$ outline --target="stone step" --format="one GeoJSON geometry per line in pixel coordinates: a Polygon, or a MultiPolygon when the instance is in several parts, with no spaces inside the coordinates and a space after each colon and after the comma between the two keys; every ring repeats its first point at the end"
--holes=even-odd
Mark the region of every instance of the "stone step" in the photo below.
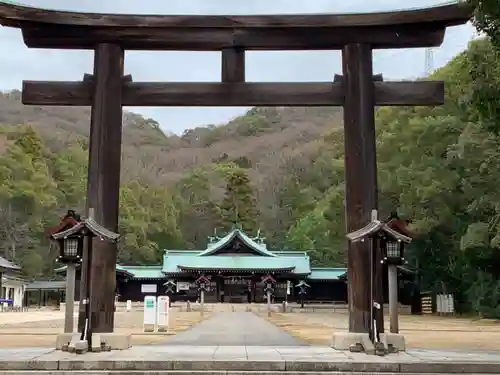
{"type": "Polygon", "coordinates": [[[500,375],[500,367],[498,362],[449,362],[443,361],[415,362],[398,362],[396,357],[374,357],[370,360],[350,362],[309,360],[299,359],[275,361],[259,361],[239,359],[217,360],[179,360],[175,361],[149,360],[80,360],[76,354],[74,359],[55,361],[40,361],[36,360],[24,361],[0,361],[0,375],[81,374],[96,374],[117,375],[122,374],[147,375],[189,375],[193,374],[206,375],[276,375],[357,374],[454,374],[481,374],[500,375]]]}
{"type": "MultiPolygon", "coordinates": [[[[415,349],[381,357],[347,351],[340,351],[324,346],[256,345],[201,345],[196,345],[153,345],[135,346],[129,349],[97,353],[73,354],[48,348],[10,348],[0,349],[0,375],[7,374],[17,375],[30,374],[54,375],[59,374],[96,374],[117,375],[121,374],[194,375],[290,375],[379,374],[492,374],[500,375],[500,352],[475,351],[475,352],[415,349]]],[[[256,322],[247,317],[246,321],[250,327],[246,334],[256,327],[256,322]]],[[[231,335],[231,329],[220,328],[217,332],[226,336],[231,335]]],[[[224,321],[230,319],[221,315],[224,321]]]]}
{"type": "MultiPolygon", "coordinates": [[[[183,371],[171,370],[149,371],[138,371],[118,370],[114,371],[100,370],[96,370],[81,372],[72,370],[48,371],[47,372],[34,370],[8,371],[0,371],[0,375],[77,375],[138,375],[292,375],[371,375],[375,374],[388,375],[394,375],[403,374],[400,372],[377,372],[375,373],[366,371],[360,372],[342,371],[320,372],[297,372],[275,371],[183,371]]],[[[429,373],[415,372],[407,372],[406,375],[424,375],[429,373]]],[[[500,373],[474,373],[473,375],[500,375],[500,373]]],[[[457,373],[446,373],[436,372],[432,375],[451,375],[457,373]]]]}

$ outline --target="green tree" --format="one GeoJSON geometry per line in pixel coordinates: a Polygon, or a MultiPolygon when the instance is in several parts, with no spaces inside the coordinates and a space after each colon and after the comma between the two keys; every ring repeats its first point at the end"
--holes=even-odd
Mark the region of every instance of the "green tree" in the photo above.
{"type": "Polygon", "coordinates": [[[14,144],[22,149],[26,153],[30,155],[35,159],[39,159],[43,156],[46,151],[42,140],[36,132],[31,126],[22,126],[19,134],[16,138],[14,144]]]}
{"type": "Polygon", "coordinates": [[[217,203],[212,193],[211,174],[216,172],[212,170],[200,168],[196,168],[187,172],[176,185],[175,189],[176,195],[176,204],[179,210],[179,224],[182,232],[187,242],[187,247],[193,249],[200,249],[205,247],[208,237],[213,234],[214,229],[220,221],[220,217],[217,203]]]}
{"type": "Polygon", "coordinates": [[[473,2],[476,6],[473,23],[479,31],[486,33],[491,39],[494,45],[498,48],[500,48],[500,7],[497,0],[473,0],[473,2]]]}
{"type": "Polygon", "coordinates": [[[221,218],[221,225],[223,229],[228,230],[235,224],[241,225],[243,230],[248,232],[255,231],[258,227],[259,213],[254,191],[249,177],[245,170],[241,168],[232,166],[224,170],[226,184],[224,197],[220,203],[219,207],[221,218]]]}
{"type": "Polygon", "coordinates": [[[171,194],[167,189],[159,187],[146,187],[137,182],[133,182],[122,187],[120,193],[120,216],[119,231],[122,236],[119,246],[119,261],[125,264],[156,264],[162,261],[163,249],[181,247],[185,245],[178,224],[178,213],[171,194]]]}
{"type": "Polygon", "coordinates": [[[469,68],[470,76],[472,80],[471,89],[465,102],[472,110],[470,115],[474,115],[474,120],[478,121],[485,130],[497,135],[500,133],[500,47],[494,50],[488,38],[475,42],[471,44],[467,52],[467,59],[469,63],[469,68]]]}

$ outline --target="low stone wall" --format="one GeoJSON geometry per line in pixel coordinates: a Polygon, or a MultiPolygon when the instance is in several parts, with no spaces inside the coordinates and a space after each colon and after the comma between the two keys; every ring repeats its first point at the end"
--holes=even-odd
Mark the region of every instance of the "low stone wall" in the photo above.
{"type": "MultiPolygon", "coordinates": [[[[219,303],[204,303],[204,311],[211,312],[266,312],[268,308],[267,304],[241,304],[219,303]]],[[[286,305],[286,312],[299,313],[326,312],[348,313],[348,304],[306,304],[302,309],[298,303],[291,303],[286,305]]],[[[191,311],[200,311],[201,307],[199,303],[176,302],[172,304],[171,308],[182,312],[191,311]]],[[[132,302],[131,311],[144,311],[143,302],[132,302]]],[[[411,306],[399,305],[399,314],[411,314],[411,306]]],[[[126,302],[116,302],[116,312],[126,312],[126,302]]],[[[271,304],[271,310],[275,312],[283,312],[283,304],[271,304]]],[[[60,303],[60,311],[65,311],[66,307],[66,303],[60,303]]],[[[75,302],[74,312],[77,312],[79,308],[79,302],[75,302]]],[[[388,311],[388,305],[384,305],[384,311],[388,311]]]]}
{"type": "MultiPolygon", "coordinates": [[[[132,302],[132,311],[143,311],[144,309],[143,302],[132,302]]],[[[118,302],[114,305],[116,306],[116,311],[119,312],[125,312],[126,310],[126,302],[118,302]]],[[[59,308],[61,312],[66,310],[66,303],[61,303],[59,308]]],[[[79,309],[79,302],[75,302],[74,305],[74,310],[76,313],[79,309]]]]}
{"type": "MultiPolygon", "coordinates": [[[[287,306],[287,311],[292,312],[302,312],[306,313],[317,312],[329,312],[348,313],[348,304],[308,304],[304,305],[304,308],[301,308],[300,305],[295,304],[291,304],[287,306]]],[[[403,305],[399,305],[399,314],[411,314],[411,306],[403,305]]],[[[389,306],[386,304],[384,304],[384,311],[389,311],[389,306]]]]}

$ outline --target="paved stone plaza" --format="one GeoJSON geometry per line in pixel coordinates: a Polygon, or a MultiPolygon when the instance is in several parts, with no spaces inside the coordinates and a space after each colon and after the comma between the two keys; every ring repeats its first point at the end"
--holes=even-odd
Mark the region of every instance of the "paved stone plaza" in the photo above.
{"type": "Polygon", "coordinates": [[[195,373],[225,375],[249,372],[261,374],[265,372],[291,372],[298,373],[307,372],[311,375],[315,372],[344,373],[423,374],[427,373],[440,374],[462,373],[475,374],[500,374],[500,353],[475,352],[453,352],[422,350],[411,350],[405,353],[392,354],[384,357],[355,353],[337,351],[325,346],[305,345],[253,313],[219,313],[196,326],[190,330],[179,334],[161,345],[135,346],[128,350],[78,355],[54,350],[50,348],[17,348],[0,350],[0,374],[23,375],[39,373],[40,370],[48,370],[52,374],[62,374],[77,370],[99,374],[109,370],[116,375],[131,371],[136,374],[153,372],[158,375],[195,373]]]}
{"type": "Polygon", "coordinates": [[[351,372],[412,373],[416,374],[420,373],[448,374],[455,373],[478,374],[500,374],[500,353],[471,353],[427,351],[423,350],[394,354],[384,357],[372,356],[360,353],[340,352],[327,347],[307,346],[280,347],[260,346],[193,346],[188,349],[185,345],[171,345],[167,346],[138,346],[122,351],[83,354],[79,355],[47,349],[8,349],[0,350],[0,374],[5,374],[7,370],[35,370],[105,370],[138,371],[208,371],[212,372],[242,371],[307,372],[351,372]]]}

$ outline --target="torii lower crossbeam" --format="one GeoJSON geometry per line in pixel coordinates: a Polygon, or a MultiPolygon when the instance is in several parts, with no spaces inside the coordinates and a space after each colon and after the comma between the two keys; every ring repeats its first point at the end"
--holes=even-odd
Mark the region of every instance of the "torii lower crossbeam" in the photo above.
{"type": "MultiPolygon", "coordinates": [[[[122,88],[124,106],[155,106],[159,107],[180,106],[198,106],[202,107],[215,106],[344,106],[344,91],[342,83],[327,82],[269,83],[257,82],[235,83],[224,82],[216,83],[188,83],[124,82],[122,88]]],[[[92,104],[92,97],[93,89],[92,82],[55,82],[23,81],[22,102],[29,105],[87,106],[92,104]]],[[[436,105],[443,104],[444,83],[437,81],[420,81],[416,82],[374,82],[375,106],[385,106],[436,105]]]]}

